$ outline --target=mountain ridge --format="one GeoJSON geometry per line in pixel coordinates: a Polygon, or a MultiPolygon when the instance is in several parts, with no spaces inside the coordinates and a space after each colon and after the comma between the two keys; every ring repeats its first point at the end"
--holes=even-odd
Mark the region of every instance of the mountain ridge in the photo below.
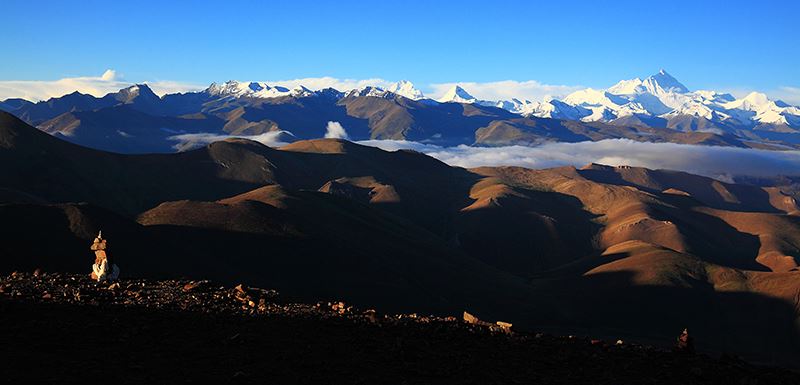
{"type": "Polygon", "coordinates": [[[800,148],[800,108],[769,99],[765,94],[752,93],[741,99],[711,91],[691,91],[664,70],[652,76],[622,81],[605,90],[587,89],[576,91],[564,98],[535,102],[517,99],[496,101],[478,100],[457,84],[437,101],[427,98],[409,81],[394,82],[390,87],[364,86],[344,92],[329,88],[315,91],[302,86],[291,88],[256,82],[229,81],[221,84],[214,83],[203,91],[163,95],[160,99],[146,84],[134,85],[98,98],[78,92],[36,103],[14,99],[0,103],[1,108],[44,130],[77,143],[107,150],[130,153],[182,151],[197,145],[192,135],[228,136],[254,136],[283,131],[286,139],[310,139],[324,136],[327,122],[339,122],[353,139],[360,140],[377,139],[422,141],[442,145],[536,145],[553,141],[575,141],[623,138],[644,141],[687,143],[703,143],[707,141],[687,138],[707,135],[717,144],[774,149],[800,148]],[[121,105],[150,116],[136,118],[121,105]],[[559,128],[544,133],[533,126],[559,128]],[[536,119],[553,119],[547,125],[536,119]],[[132,128],[130,121],[141,122],[132,128]]]}

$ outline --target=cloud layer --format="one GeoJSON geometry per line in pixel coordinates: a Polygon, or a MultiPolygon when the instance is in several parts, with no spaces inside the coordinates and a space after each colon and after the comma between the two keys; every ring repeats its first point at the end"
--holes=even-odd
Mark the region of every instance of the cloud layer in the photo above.
{"type": "MultiPolygon", "coordinates": [[[[0,100],[11,98],[22,98],[33,101],[46,100],[52,97],[58,97],[77,91],[99,97],[134,84],[124,78],[114,70],[109,69],[99,76],[76,77],[53,80],[0,80],[0,100]]],[[[505,80],[492,82],[435,83],[428,85],[417,85],[430,98],[438,98],[455,85],[460,85],[476,98],[486,100],[506,100],[514,98],[524,100],[539,101],[551,98],[560,98],[585,87],[574,85],[551,85],[532,80],[525,81],[505,80]]],[[[387,88],[395,82],[380,78],[359,79],[327,77],[310,77],[284,80],[263,81],[268,84],[294,88],[301,85],[313,90],[332,88],[343,91],[369,86],[387,88]]],[[[208,86],[167,80],[138,81],[148,84],[156,94],[161,95],[179,92],[198,91],[204,89],[208,86]]],[[[771,98],[783,100],[793,105],[800,105],[800,87],[784,86],[766,92],[771,98]]],[[[732,88],[723,91],[729,92],[739,97],[745,96],[754,90],[732,88]]]]}
{"type": "Polygon", "coordinates": [[[209,133],[197,133],[174,135],[166,139],[177,142],[173,147],[175,150],[184,151],[206,145],[218,141],[234,138],[242,138],[256,141],[271,147],[280,147],[289,143],[281,140],[288,136],[293,136],[289,131],[274,131],[256,135],[245,136],[239,135],[224,135],[209,133]]]}
{"type": "Polygon", "coordinates": [[[769,94],[776,99],[784,100],[783,101],[793,105],[800,105],[800,87],[794,87],[784,86],[779,88],[780,89],[776,91],[769,94]]]}
{"type": "Polygon", "coordinates": [[[626,139],[613,139],[594,142],[566,143],[551,143],[536,147],[515,146],[499,147],[472,147],[468,146],[444,147],[405,141],[363,141],[358,143],[382,148],[386,150],[411,149],[427,154],[448,164],[468,168],[482,166],[518,166],[536,169],[570,165],[578,167],[591,163],[638,166],[654,169],[667,169],[683,171],[729,181],[734,176],[753,176],[800,175],[800,151],[772,151],[740,148],[662,143],[638,142],[626,139]]]}
{"type": "MultiPolygon", "coordinates": [[[[687,172],[732,182],[734,177],[743,176],[769,177],[778,175],[800,176],[800,151],[775,151],[741,148],[665,143],[638,142],[626,139],[610,139],[596,142],[562,143],[550,143],[535,147],[519,146],[491,147],[475,147],[464,145],[453,147],[446,147],[409,141],[377,140],[358,141],[359,144],[381,148],[388,151],[403,149],[414,150],[431,156],[451,165],[469,168],[484,166],[516,166],[537,169],[566,166],[580,167],[590,163],[596,163],[615,166],[626,165],[658,169],[667,169],[687,172]]],[[[182,151],[229,138],[243,138],[257,141],[272,147],[279,147],[287,144],[286,139],[294,136],[289,131],[277,131],[254,136],[238,136],[204,133],[176,135],[168,138],[176,142],[175,149],[182,151]]],[[[348,138],[345,129],[337,122],[328,122],[325,138],[348,138]]]]}
{"type": "Polygon", "coordinates": [[[383,88],[387,88],[394,83],[381,78],[359,79],[342,79],[331,77],[316,77],[314,78],[303,78],[287,80],[264,81],[264,83],[271,85],[276,85],[286,87],[291,89],[301,85],[312,90],[319,90],[327,88],[333,88],[342,91],[346,91],[367,86],[375,86],[383,88]]]}
{"type": "MultiPolygon", "coordinates": [[[[22,98],[32,101],[46,100],[52,97],[59,97],[77,91],[99,97],[111,92],[115,92],[123,88],[133,85],[134,83],[126,81],[113,70],[109,69],[99,76],[65,78],[51,81],[45,80],[16,80],[0,81],[0,101],[9,98],[22,98]]],[[[200,86],[191,84],[171,81],[146,81],[156,94],[161,95],[169,93],[192,91],[205,88],[200,86]]]]}
{"type": "Polygon", "coordinates": [[[431,85],[433,92],[428,96],[434,98],[439,98],[455,85],[459,85],[474,97],[484,100],[508,100],[514,98],[522,100],[540,101],[552,98],[560,98],[585,87],[564,85],[552,85],[544,84],[534,80],[524,81],[504,80],[506,81],[486,82],[481,83],[473,82],[447,83],[439,83],[431,85]]]}

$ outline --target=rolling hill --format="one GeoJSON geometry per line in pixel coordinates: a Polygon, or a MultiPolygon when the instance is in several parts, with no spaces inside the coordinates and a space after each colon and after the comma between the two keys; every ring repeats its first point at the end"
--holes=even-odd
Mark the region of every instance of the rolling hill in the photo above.
{"type": "Polygon", "coordinates": [[[382,309],[450,314],[467,309],[487,318],[510,320],[519,328],[579,332],[671,342],[676,330],[688,327],[695,331],[700,349],[734,352],[759,359],[785,362],[800,357],[800,270],[800,224],[796,202],[777,188],[728,183],[675,171],[594,165],[537,170],[514,167],[455,168],[413,150],[389,152],[337,139],[302,140],[276,149],[245,139],[229,139],[177,154],[124,155],[84,148],[39,131],[7,113],[0,114],[0,210],[5,225],[0,244],[0,269],[86,272],[91,261],[87,242],[102,228],[124,273],[131,276],[208,278],[272,287],[303,298],[338,298],[382,309]]]}

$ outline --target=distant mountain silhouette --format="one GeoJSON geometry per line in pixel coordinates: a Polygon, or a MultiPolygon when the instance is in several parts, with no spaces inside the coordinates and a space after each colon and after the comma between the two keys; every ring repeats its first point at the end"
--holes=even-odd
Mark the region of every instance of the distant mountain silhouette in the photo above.
{"type": "MultiPolygon", "coordinates": [[[[98,98],[78,92],[36,103],[15,99],[4,101],[0,107],[30,124],[73,143],[107,151],[126,153],[161,153],[183,151],[206,143],[191,140],[186,134],[250,136],[282,131],[291,133],[287,140],[315,139],[325,136],[327,122],[341,123],[352,140],[378,139],[411,140],[448,146],[462,144],[492,146],[517,145],[535,145],[552,141],[572,142],[622,138],[645,141],[767,148],[782,148],[800,145],[793,130],[770,127],[744,132],[726,123],[697,116],[676,114],[663,117],[640,114],[627,115],[607,121],[561,120],[570,116],[565,111],[576,108],[559,101],[549,101],[555,110],[547,117],[530,114],[523,116],[505,109],[506,104],[523,103],[519,101],[494,104],[472,99],[462,88],[454,88],[452,100],[442,103],[427,99],[412,99],[374,86],[343,93],[330,89],[316,91],[300,88],[293,90],[256,83],[248,85],[228,82],[222,85],[213,85],[204,91],[158,96],[145,84],[134,85],[98,98]]],[[[680,86],[665,81],[649,86],[657,91],[663,82],[676,91],[680,86]]],[[[405,92],[415,96],[414,89],[406,86],[405,92]]]]}

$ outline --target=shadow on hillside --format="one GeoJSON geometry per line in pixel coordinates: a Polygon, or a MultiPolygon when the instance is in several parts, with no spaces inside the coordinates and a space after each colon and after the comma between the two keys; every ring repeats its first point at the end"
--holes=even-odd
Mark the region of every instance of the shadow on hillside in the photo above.
{"type": "MultiPolygon", "coordinates": [[[[582,257],[596,253],[593,240],[601,227],[595,220],[597,216],[585,210],[582,203],[575,197],[556,192],[531,190],[514,186],[514,191],[523,196],[507,195],[496,198],[488,205],[458,213],[456,218],[458,231],[459,248],[473,257],[507,272],[523,277],[529,277],[570,263],[582,257]]],[[[476,199],[470,199],[463,207],[473,204],[476,199]]]]}
{"type": "MultiPolygon", "coordinates": [[[[125,277],[174,278],[210,279],[229,284],[241,283],[280,290],[285,296],[311,302],[319,300],[340,300],[385,312],[416,312],[458,316],[466,309],[488,320],[511,321],[518,330],[540,330],[669,345],[683,328],[688,327],[696,339],[698,348],[706,351],[735,353],[750,359],[787,365],[800,357],[797,308],[787,301],[749,292],[716,292],[706,285],[689,288],[633,285],[631,272],[602,273],[586,276],[564,274],[557,277],[536,279],[529,285],[471,262],[460,255],[430,254],[428,249],[409,244],[403,249],[352,249],[348,239],[327,242],[290,239],[255,234],[172,226],[129,226],[122,223],[108,233],[109,242],[125,277]]],[[[92,259],[87,240],[76,237],[55,213],[38,217],[54,221],[46,225],[42,222],[20,223],[3,233],[2,271],[43,269],[49,271],[87,272],[92,259]]]]}
{"type": "Polygon", "coordinates": [[[756,271],[770,271],[770,269],[756,261],[761,245],[761,241],[757,235],[740,231],[719,218],[690,208],[674,208],[662,205],[653,206],[655,211],[650,214],[657,219],[674,222],[683,236],[687,247],[687,252],[696,256],[700,259],[723,266],[756,271]]]}
{"type": "Polygon", "coordinates": [[[524,321],[514,323],[529,329],[578,334],[613,339],[617,338],[643,341],[664,346],[671,346],[683,328],[688,328],[695,338],[698,350],[717,353],[728,352],[740,355],[751,360],[797,367],[800,357],[800,322],[796,303],[752,292],[718,292],[709,287],[682,288],[673,286],[645,286],[632,284],[633,272],[623,271],[535,282],[527,315],[523,316],[524,321]]]}

